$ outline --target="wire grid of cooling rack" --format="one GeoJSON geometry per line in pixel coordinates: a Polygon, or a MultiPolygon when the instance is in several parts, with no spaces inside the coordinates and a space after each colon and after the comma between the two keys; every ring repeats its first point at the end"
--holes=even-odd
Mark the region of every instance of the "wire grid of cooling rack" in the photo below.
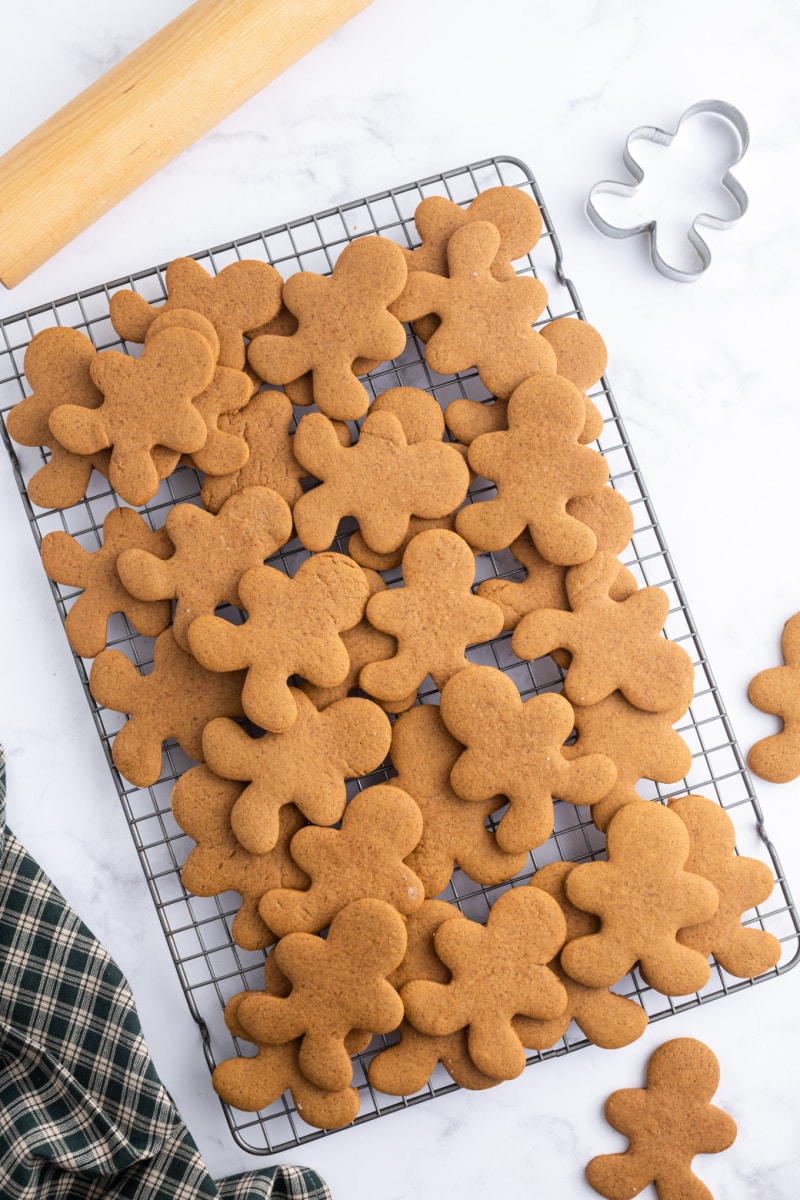
{"type": "MultiPolygon", "coordinates": [[[[785,972],[797,962],[800,923],[774,847],[766,835],[761,811],[609,385],[605,378],[590,395],[605,420],[597,445],[608,462],[612,484],[631,504],[636,524],[629,548],[620,556],[641,585],[661,586],[671,599],[665,634],[686,648],[695,664],[696,688],[690,710],[677,728],[692,750],[692,768],[680,783],[668,786],[641,781],[640,794],[661,801],[690,792],[716,799],[736,824],[738,852],[768,861],[776,880],[770,901],[747,914],[745,923],[771,931],[783,944],[781,963],[757,980],[734,979],[713,963],[710,981],[702,992],[676,1000],[656,993],[634,972],[615,989],[640,1003],[652,1021],[749,987],[785,972]]],[[[164,932],[191,1012],[200,1027],[209,1066],[253,1049],[231,1037],[222,1018],[225,1004],[235,992],[262,986],[264,952],[245,952],[233,943],[229,928],[240,901],[234,892],[206,899],[187,894],[179,871],[192,845],[171,816],[170,799],[174,782],[193,763],[175,743],[165,744],[162,776],[152,788],[133,788],[118,773],[110,757],[111,743],[126,717],[96,705],[87,687],[91,662],[76,657],[76,663],[164,932]]],[[[463,206],[487,188],[501,184],[528,190],[542,210],[543,234],[532,254],[516,264],[519,273],[536,275],[547,287],[550,302],[539,323],[566,316],[585,319],[574,284],[564,274],[561,248],[537,184],[526,165],[512,157],[497,157],[420,180],[193,255],[212,274],[241,257],[267,260],[286,277],[299,270],[330,273],[340,250],[356,237],[376,233],[410,247],[419,243],[412,216],[423,197],[441,194],[463,206]]],[[[109,320],[109,297],[119,288],[132,288],[156,304],[166,297],[165,263],[0,322],[0,411],[3,436],[37,544],[50,530],[66,530],[88,551],[100,547],[103,517],[120,501],[95,471],[84,499],[70,509],[47,511],[33,508],[26,494],[26,481],[48,459],[48,451],[12,446],[5,428],[5,413],[30,391],[23,374],[24,349],[35,332],[57,323],[85,331],[98,349],[139,350],[120,341],[109,320]]],[[[474,371],[445,378],[427,367],[421,345],[411,333],[403,356],[372,371],[363,381],[374,395],[399,385],[426,388],[445,406],[454,398],[489,399],[474,371]]],[[[234,1140],[252,1154],[272,1154],[327,1135],[303,1123],[287,1094],[263,1112],[249,1115],[223,1106],[234,1140]]],[[[556,800],[554,833],[510,884],[524,884],[538,868],[555,859],[586,861],[604,856],[604,840],[585,810],[556,800]]],[[[513,655],[509,632],[468,652],[472,662],[495,665],[514,678],[523,697],[561,688],[564,676],[551,659],[522,663],[513,655]]],[[[457,1087],[440,1066],[419,1094],[401,1098],[378,1094],[368,1083],[366,1070],[371,1057],[394,1038],[378,1038],[354,1060],[354,1084],[362,1095],[358,1124],[449,1092],[457,1087]]],[[[200,476],[181,466],[140,511],[155,529],[175,503],[199,502],[200,476]]],[[[500,888],[480,888],[457,869],[444,895],[472,919],[483,920],[500,888]]],[[[108,645],[123,650],[145,672],[152,666],[152,641],[139,635],[120,614],[109,621],[108,645]]],[[[489,577],[522,578],[525,574],[508,552],[478,555],[476,583],[489,577]]],[[[576,1050],[589,1044],[574,1023],[551,1050],[528,1053],[528,1064],[576,1050]]],[[[292,575],[307,553],[295,540],[268,561],[292,575]]],[[[52,583],[56,603],[63,620],[79,592],[52,583]]],[[[349,794],[392,775],[387,765],[349,785],[349,794]]],[[[344,552],[355,524],[344,521],[334,548],[344,552]]],[[[422,703],[437,699],[429,680],[419,691],[422,703]]],[[[384,575],[390,584],[399,578],[399,570],[384,575]]]]}

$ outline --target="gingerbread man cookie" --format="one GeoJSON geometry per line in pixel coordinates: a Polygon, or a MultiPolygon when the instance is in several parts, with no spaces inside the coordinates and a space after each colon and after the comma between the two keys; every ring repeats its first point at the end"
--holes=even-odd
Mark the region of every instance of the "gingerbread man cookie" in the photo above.
{"type": "MultiPolygon", "coordinates": [[[[346,697],[359,686],[360,671],[368,664],[394,657],[397,649],[397,639],[374,627],[365,616],[359,623],[350,629],[342,632],[340,636],[349,656],[349,666],[347,675],[338,685],[323,688],[301,679],[298,685],[309,697],[317,709],[321,710],[333,703],[346,697]]],[[[414,704],[416,697],[416,690],[405,697],[396,701],[382,700],[377,702],[386,712],[395,713],[403,712],[414,704]]],[[[387,585],[377,571],[365,569],[364,574],[367,581],[370,596],[387,589],[387,585]]]]}
{"type": "Polygon", "coordinates": [[[224,474],[205,476],[201,489],[201,501],[210,512],[216,513],[231,495],[249,486],[264,486],[276,491],[291,508],[302,493],[301,481],[306,474],[293,455],[291,430],[294,423],[293,408],[288,398],[278,391],[263,391],[254,396],[244,409],[219,419],[218,430],[243,442],[249,450],[243,466],[224,474]]]}
{"type": "Polygon", "coordinates": [[[484,1074],[497,1079],[514,1079],[525,1067],[525,1052],[511,1021],[519,1014],[546,1019],[557,1017],[567,1006],[566,992],[548,965],[562,946],[566,932],[565,920],[557,903],[543,891],[525,887],[504,892],[493,904],[485,925],[469,920],[444,921],[433,939],[437,955],[453,974],[448,984],[414,979],[400,990],[407,1020],[421,1032],[440,1037],[467,1028],[469,1054],[474,1064],[484,1074]]]}
{"type": "MultiPolygon", "coordinates": [[[[437,1035],[420,1033],[405,1019],[399,1029],[399,1041],[381,1052],[369,1062],[368,1075],[371,1085],[384,1093],[392,1095],[410,1095],[423,1088],[440,1062],[459,1086],[472,1090],[483,1090],[500,1082],[478,1070],[469,1057],[466,1028],[449,1034],[437,1035]]],[[[444,901],[426,900],[423,905],[406,919],[407,949],[402,964],[389,976],[389,981],[399,990],[412,980],[426,980],[447,985],[451,977],[450,972],[437,956],[434,943],[436,932],[445,921],[463,918],[459,909],[444,901]]]]}
{"type": "Polygon", "coordinates": [[[446,375],[476,367],[485,387],[496,396],[507,398],[522,381],[535,373],[555,373],[556,353],[532,326],[547,304],[546,288],[534,277],[515,277],[500,281],[493,276],[491,268],[500,247],[500,233],[487,221],[467,222],[453,233],[447,245],[448,277],[426,271],[413,271],[399,300],[390,309],[402,321],[413,321],[434,312],[441,322],[426,344],[424,357],[435,372],[446,375]]]}
{"type": "MultiPolygon", "coordinates": [[[[510,553],[528,572],[523,580],[508,577],[511,572],[503,571],[496,577],[484,581],[477,587],[477,594],[498,604],[504,612],[504,629],[513,630],[527,613],[541,609],[570,610],[566,587],[566,567],[550,563],[539,554],[531,539],[530,531],[526,529],[509,547],[510,553]]],[[[623,600],[638,589],[635,576],[620,562],[617,577],[609,592],[614,600],[623,600]]],[[[583,519],[588,526],[593,527],[588,514],[583,519]]],[[[610,489],[600,489],[612,496],[619,496],[610,489]]],[[[595,526],[600,547],[600,534],[595,526]]],[[[571,501],[567,507],[569,512],[572,505],[571,501]]]]}
{"type": "Polygon", "coordinates": [[[586,1177],[593,1189],[609,1200],[625,1200],[638,1194],[653,1182],[660,1200],[711,1200],[711,1193],[690,1168],[696,1154],[719,1153],[733,1144],[737,1134],[736,1124],[730,1116],[710,1103],[719,1085],[719,1065],[713,1052],[700,1041],[690,1038],[677,1038],[663,1044],[653,1053],[648,1064],[646,1089],[625,1089],[614,1092],[605,1103],[605,1115],[609,1125],[630,1139],[626,1152],[597,1156],[586,1167],[586,1177]]]}
{"type": "Polygon", "coordinates": [[[173,737],[188,755],[198,761],[202,761],[202,730],[207,722],[218,716],[240,717],[244,715],[241,698],[244,676],[242,671],[219,673],[206,670],[188,653],[181,649],[168,628],[155,641],[153,670],[143,676],[123,652],[112,649],[105,649],[95,658],[89,678],[90,693],[98,703],[115,711],[129,714],[129,719],[115,736],[111,751],[113,760],[121,775],[136,786],[145,787],[156,783],[162,771],[162,742],[173,737]]]}
{"type": "Polygon", "coordinates": [[[264,854],[252,854],[238,842],[231,828],[231,813],[243,789],[241,784],[218,776],[204,763],[188,769],[178,780],[171,795],[172,813],[179,826],[196,844],[187,857],[181,871],[182,884],[190,892],[199,896],[217,896],[229,891],[238,892],[242,900],[231,925],[231,934],[236,944],[247,950],[263,949],[276,942],[276,935],[265,925],[258,912],[259,901],[268,890],[278,887],[305,887],[309,881],[304,872],[296,865],[289,852],[291,838],[305,822],[296,807],[288,805],[281,809],[278,819],[278,831],[273,847],[264,854]]]}
{"type": "Polygon", "coordinates": [[[667,593],[660,587],[646,587],[618,602],[609,595],[620,566],[614,555],[601,550],[588,562],[572,568],[567,574],[566,585],[571,611],[545,610],[529,613],[518,623],[511,643],[516,656],[533,661],[560,646],[572,655],[564,686],[565,695],[576,705],[594,705],[618,689],[633,706],[649,712],[663,712],[689,705],[694,689],[694,668],[687,650],[661,635],[671,605],[667,593]]]}
{"type": "Polygon", "coordinates": [[[692,766],[692,753],[685,740],[673,727],[685,712],[685,706],[661,713],[644,712],[634,707],[618,692],[614,692],[603,700],[589,706],[575,705],[574,720],[578,736],[574,744],[563,747],[566,758],[593,752],[605,754],[614,762],[617,772],[616,782],[609,792],[591,806],[592,818],[597,828],[604,832],[614,814],[624,805],[642,801],[636,787],[641,778],[663,783],[676,783],[687,775],[692,766]]]}
{"type": "Polygon", "coordinates": [[[279,832],[279,815],[285,805],[294,804],[310,822],[326,827],[342,819],[347,800],[345,781],[377,770],[389,751],[391,728],[387,716],[370,700],[354,697],[338,701],[319,713],[304,693],[291,689],[299,716],[289,730],[252,738],[236,722],[223,718],[208,723],[203,734],[203,749],[206,762],[219,776],[248,783],[231,812],[231,827],[240,844],[254,854],[265,854],[275,845],[279,832]]]}
{"type": "Polygon", "coordinates": [[[95,410],[69,403],[58,406],[50,415],[50,427],[60,442],[74,453],[89,455],[110,446],[109,482],[128,504],[139,506],[156,496],[160,477],[153,449],[163,446],[178,452],[198,451],[205,443],[208,431],[204,419],[192,403],[211,383],[215,365],[213,351],[205,337],[195,331],[181,327],[165,329],[148,341],[137,360],[117,351],[102,351],[91,361],[91,376],[105,398],[95,410]]]}
{"type": "MultiPolygon", "coordinates": [[[[299,326],[298,319],[284,305],[274,319],[246,333],[250,341],[264,334],[285,337],[289,337],[296,333],[299,326]]],[[[308,371],[296,379],[281,385],[294,406],[307,407],[314,404],[314,388],[312,371],[308,371]]],[[[382,360],[358,357],[352,364],[353,374],[359,376],[367,374],[378,366],[382,360]]],[[[259,377],[252,367],[248,366],[249,370],[259,382],[259,377]]]]}
{"type": "Polygon", "coordinates": [[[398,1027],[403,1017],[403,1003],[387,978],[403,959],[407,942],[403,917],[387,902],[370,898],[347,903],[332,920],[326,939],[303,932],[293,932],[282,938],[272,952],[282,973],[291,981],[292,991],[285,997],[252,992],[241,999],[235,1013],[248,1038],[258,1044],[282,1044],[301,1037],[297,1063],[304,1077],[316,1086],[333,1092],[348,1086],[352,1078],[352,1065],[344,1043],[348,1033],[355,1029],[385,1034],[398,1027]]]}
{"type": "MultiPolygon", "coordinates": [[[[223,1102],[243,1111],[253,1112],[267,1108],[286,1091],[290,1092],[299,1118],[312,1127],[328,1130],[338,1129],[352,1122],[359,1113],[360,1099],[358,1089],[348,1085],[334,1091],[316,1087],[305,1078],[299,1066],[299,1051],[302,1041],[298,1038],[279,1044],[261,1043],[255,1056],[228,1059],[217,1065],[212,1076],[212,1084],[223,1102]]],[[[225,1022],[236,1038],[245,1041],[252,1040],[238,1017],[239,1006],[251,993],[243,992],[231,998],[225,1009],[225,1022]]]]}
{"type": "Polygon", "coordinates": [[[535,247],[541,235],[542,217],[537,204],[528,193],[509,186],[498,186],[479,193],[464,209],[444,196],[428,196],[419,203],[413,218],[422,243],[412,250],[404,250],[409,272],[421,270],[443,276],[448,274],[447,246],[452,235],[465,224],[478,221],[488,222],[496,228],[499,235],[497,252],[490,266],[492,275],[499,281],[515,278],[514,261],[520,259],[535,247]]]}
{"type": "Polygon", "coordinates": [[[332,423],[319,412],[302,417],[294,437],[293,450],[300,465],[323,482],[297,499],[293,512],[298,537],[309,550],[325,550],[332,544],[342,517],[355,516],[365,543],[379,554],[396,550],[407,533],[411,515],[436,519],[452,513],[466,498],[470,475],[463,457],[449,444],[439,440],[408,442],[399,419],[389,411],[370,412],[363,421],[358,442],[352,447],[342,447],[332,423]]]}
{"type": "MultiPolygon", "coordinates": [[[[311,1127],[326,1130],[339,1129],[351,1123],[357,1117],[360,1107],[360,1096],[357,1089],[349,1085],[333,1091],[315,1086],[306,1079],[299,1066],[301,1039],[297,1038],[281,1044],[261,1043],[255,1056],[226,1059],[216,1067],[212,1076],[213,1087],[223,1102],[237,1109],[250,1112],[266,1109],[286,1091],[290,1092],[298,1118],[311,1127]]],[[[241,1040],[250,1041],[248,1033],[238,1020],[238,1009],[242,1001],[250,993],[242,993],[231,999],[226,1007],[225,1020],[234,1036],[241,1040]]]]}
{"type": "Polygon", "coordinates": [[[760,777],[775,784],[789,782],[800,776],[800,612],[786,622],[782,636],[782,649],[785,666],[766,669],[756,675],[749,685],[748,695],[751,703],[760,711],[780,717],[784,725],[781,731],[755,743],[748,754],[748,766],[760,777]]]}
{"type": "Polygon", "coordinates": [[[70,645],[81,657],[95,657],[106,647],[108,619],[119,611],[143,636],[156,637],[169,626],[172,614],[169,600],[145,600],[137,598],[126,589],[118,574],[119,555],[131,548],[152,554],[157,561],[167,558],[174,549],[165,529],[153,531],[141,516],[132,509],[115,507],[104,518],[102,543],[96,551],[86,551],[76,539],[61,530],[45,534],[41,546],[42,563],[48,576],[61,584],[80,588],[81,592],[66,614],[65,628],[70,645]]]}
{"type": "Polygon", "coordinates": [[[510,879],[525,867],[527,852],[509,853],[502,849],[486,823],[490,815],[505,804],[503,796],[492,796],[475,803],[466,802],[454,792],[450,784],[450,774],[464,748],[447,730],[436,705],[423,704],[412,708],[397,719],[392,728],[390,756],[398,775],[388,782],[412,796],[422,812],[423,828],[418,846],[404,859],[421,879],[427,896],[435,896],[444,891],[457,865],[470,878],[484,886],[492,886],[510,879]]]}
{"type": "MultiPolygon", "coordinates": [[[[584,392],[600,380],[607,363],[606,347],[598,331],[582,319],[565,317],[557,319],[539,327],[540,334],[549,343],[556,355],[555,373],[573,384],[579,391],[584,392]]],[[[479,435],[507,428],[507,402],[496,398],[486,401],[459,398],[449,404],[446,411],[446,425],[459,442],[467,446],[479,435]]],[[[602,415],[592,400],[586,395],[584,401],[585,414],[583,427],[578,439],[584,445],[600,437],[604,424],[602,415]]]]}
{"type": "MultiPolygon", "coordinates": [[[[192,454],[183,454],[182,461],[187,465],[212,474],[225,474],[242,466],[247,460],[250,447],[240,438],[219,428],[220,418],[240,411],[248,403],[253,391],[252,381],[244,372],[231,368],[216,366],[209,386],[194,399],[193,404],[205,422],[207,435],[203,446],[192,454]]],[[[200,313],[189,309],[171,308],[158,314],[145,334],[145,342],[163,330],[171,328],[183,328],[192,330],[204,337],[209,344],[216,362],[220,349],[219,339],[213,325],[200,313]]],[[[158,454],[165,453],[165,448],[158,448],[158,454]]]]}
{"type": "Polygon", "coordinates": [[[569,941],[562,951],[561,964],[570,976],[589,987],[611,987],[626,975],[638,961],[643,978],[652,988],[665,995],[685,995],[703,988],[708,981],[710,970],[707,956],[678,941],[679,930],[711,920],[717,910],[720,896],[712,883],[685,869],[690,851],[689,833],[677,814],[655,801],[625,806],[617,812],[606,830],[608,860],[581,864],[566,878],[566,896],[577,907],[600,917],[600,931],[569,941]]]}
{"type": "Polygon", "coordinates": [[[312,880],[306,891],[278,889],[268,892],[261,901],[259,911],[266,924],[282,936],[292,931],[321,932],[345,904],[366,897],[378,897],[405,915],[420,907],[425,897],[423,885],[404,860],[417,844],[422,833],[422,818],[418,807],[412,798],[398,788],[377,784],[357,794],[347,806],[339,829],[308,826],[293,838],[291,850],[294,860],[312,880]]]}
{"type": "Polygon", "coordinates": [[[704,954],[712,954],[723,969],[740,978],[756,977],[776,965],[781,958],[781,944],[775,936],[762,928],[742,926],[742,914],[769,899],[774,887],[772,870],[762,861],[736,853],[736,832],[730,817],[716,802],[701,796],[690,795],[671,800],[669,806],[681,819],[689,832],[691,847],[686,869],[709,880],[719,892],[719,906],[712,920],[678,932],[678,941],[704,954]]]}
{"type": "Polygon", "coordinates": [[[612,787],[616,773],[613,763],[605,755],[589,754],[569,762],[561,750],[574,725],[571,705],[558,693],[545,693],[523,701],[512,678],[496,668],[472,665],[455,675],[441,692],[441,716],[449,732],[465,747],[451,771],[450,780],[454,791],[467,801],[478,803],[502,793],[510,803],[499,823],[496,834],[498,845],[509,854],[521,853],[541,845],[553,830],[553,798],[590,803],[599,799],[612,787]]]}
{"type": "Polygon", "coordinates": [[[238,584],[245,571],[261,564],[289,539],[292,529],[291,511],[285,501],[275,492],[263,487],[250,487],[228,498],[215,516],[191,504],[179,504],[170,509],[166,519],[166,532],[174,548],[172,556],[156,556],[143,549],[128,549],[119,556],[117,567],[121,581],[130,593],[143,601],[176,600],[173,627],[174,638],[184,650],[189,650],[188,630],[192,622],[203,613],[212,614],[223,604],[241,606],[238,584]]]}
{"type": "Polygon", "coordinates": [[[50,429],[49,418],[54,409],[66,403],[95,410],[103,403],[103,396],[91,378],[91,365],[97,353],[92,342],[85,334],[69,328],[53,327],[42,330],[31,339],[24,356],[24,371],[32,393],[16,404],[6,415],[7,431],[19,445],[48,447],[51,453],[50,460],[33,474],[26,487],[31,502],[42,508],[68,507],[79,502],[85,493],[94,466],[108,471],[108,451],[88,455],[72,453],[63,446],[50,429]]]}
{"type": "Polygon", "coordinates": [[[566,565],[582,562],[592,557],[597,547],[597,536],[585,522],[567,512],[567,504],[572,498],[596,494],[608,480],[608,464],[598,452],[577,442],[582,424],[583,400],[572,384],[556,376],[540,375],[528,379],[515,389],[508,406],[508,429],[476,438],[469,447],[469,463],[478,474],[496,484],[496,498],[463,507],[456,519],[456,530],[478,549],[499,550],[509,545],[528,526],[536,549],[550,562],[566,565]]]}
{"type": "Polygon", "coordinates": [[[201,615],[189,626],[189,648],[200,663],[211,671],[246,670],[242,701],[247,717],[264,729],[279,733],[291,727],[297,717],[297,707],[287,680],[296,672],[319,686],[335,686],[346,677],[349,666],[348,654],[338,634],[356,625],[362,616],[370,589],[361,569],[354,561],[336,553],[323,553],[305,560],[292,578],[267,565],[248,569],[239,581],[239,595],[249,617],[238,627],[214,615],[201,615]]]}
{"type": "MultiPolygon", "coordinates": [[[[590,1041],[604,1048],[613,1049],[628,1045],[639,1038],[647,1025],[647,1015],[641,1005],[608,989],[586,987],[571,979],[561,967],[558,955],[550,965],[564,986],[568,997],[567,1009],[562,1015],[549,1021],[520,1016],[513,1019],[513,1027],[526,1048],[542,1050],[553,1046],[564,1034],[573,1020],[590,1041]]],[[[596,932],[599,923],[597,918],[576,908],[566,897],[565,882],[576,864],[558,860],[540,868],[530,880],[530,886],[541,888],[556,900],[565,917],[567,930],[566,941],[596,932]]]]}
{"type": "Polygon", "coordinates": [[[409,544],[403,557],[404,586],[373,595],[367,604],[367,616],[371,624],[398,639],[398,651],[393,658],[365,666],[361,671],[360,686],[377,699],[399,700],[418,688],[428,674],[440,690],[455,673],[469,664],[465,654],[467,646],[492,639],[502,630],[502,611],[490,601],[474,595],[471,590],[475,572],[474,556],[468,545],[455,533],[444,530],[428,530],[416,536],[409,544]]]}
{"type": "Polygon", "coordinates": [[[401,248],[389,240],[371,235],[352,242],[341,253],[329,277],[301,271],[289,278],[283,287],[283,302],[299,321],[297,331],[289,336],[262,334],[250,341],[247,359],[260,377],[272,384],[287,384],[311,371],[314,401],[323,414],[341,420],[356,420],[366,414],[370,397],[353,370],[359,357],[381,361],[397,357],[405,347],[407,333],[388,308],[402,290],[408,272],[401,248]]]}
{"type": "Polygon", "coordinates": [[[153,306],[132,290],[120,290],[110,297],[110,313],[112,324],[122,338],[133,343],[144,342],[150,325],[163,313],[172,309],[189,309],[200,313],[214,326],[219,340],[219,364],[241,370],[245,363],[244,331],[272,319],[279,311],[281,304],[282,282],[280,274],[271,265],[255,260],[244,260],[229,264],[216,275],[211,275],[193,258],[178,258],[169,265],[166,272],[167,299],[162,306],[153,306]]]}

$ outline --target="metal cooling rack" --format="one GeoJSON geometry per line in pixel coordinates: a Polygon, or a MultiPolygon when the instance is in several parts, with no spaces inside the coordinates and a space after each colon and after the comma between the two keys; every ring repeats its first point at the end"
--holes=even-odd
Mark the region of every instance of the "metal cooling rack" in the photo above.
{"type": "MultiPolygon", "coordinates": [[[[630,502],[636,521],[629,549],[620,556],[642,586],[659,585],[671,599],[666,635],[686,648],[695,663],[696,695],[679,731],[692,749],[692,769],[680,784],[667,787],[642,780],[639,794],[659,801],[690,792],[716,799],[736,824],[738,852],[769,862],[776,884],[769,902],[747,914],[747,923],[771,931],[783,944],[781,963],[757,980],[734,979],[713,963],[710,981],[701,993],[675,1000],[652,991],[635,972],[616,988],[640,1004],[653,1021],[742,990],[788,971],[799,959],[800,923],[774,847],[767,837],[760,808],[609,385],[605,378],[591,396],[605,417],[598,446],[608,461],[612,485],[630,502]]],[[[98,707],[88,690],[89,662],[76,657],[76,664],[192,1016],[199,1026],[209,1067],[249,1048],[233,1039],[222,1018],[226,1001],[238,991],[262,986],[264,952],[244,952],[231,941],[230,924],[239,904],[234,892],[205,900],[185,892],[179,870],[193,845],[171,816],[170,797],[175,780],[193,763],[174,743],[165,745],[162,776],[153,787],[138,790],[121,778],[110,757],[111,742],[126,717],[98,707]]],[[[419,243],[412,216],[423,197],[441,194],[464,206],[488,186],[511,185],[531,193],[542,211],[544,232],[532,255],[516,264],[520,273],[541,277],[551,298],[541,323],[563,316],[585,318],[575,288],[564,272],[561,247],[537,185],[528,168],[516,158],[498,157],[439,174],[201,252],[193,256],[213,274],[240,257],[267,260],[286,277],[299,270],[329,273],[340,250],[356,237],[376,233],[410,247],[419,243]]],[[[139,350],[120,341],[109,320],[109,298],[116,289],[133,288],[153,303],[166,298],[163,264],[5,319],[0,325],[0,428],[37,545],[50,530],[66,530],[90,551],[100,547],[103,517],[120,502],[104,480],[94,473],[86,497],[71,509],[48,511],[34,509],[27,498],[26,482],[47,458],[47,451],[12,446],[5,427],[5,413],[30,391],[22,373],[25,348],[35,332],[58,323],[86,332],[98,349],[139,350]]],[[[257,1155],[282,1151],[328,1135],[304,1124],[286,1095],[257,1115],[223,1107],[234,1139],[242,1148],[257,1155]]],[[[489,398],[474,372],[452,377],[435,376],[426,365],[421,346],[411,334],[404,354],[364,378],[374,395],[399,384],[427,389],[445,406],[456,397],[489,398]]],[[[603,856],[604,840],[586,810],[556,801],[554,833],[547,843],[530,853],[528,865],[512,882],[524,883],[545,863],[560,858],[583,862],[603,856]]],[[[354,1060],[354,1083],[361,1095],[360,1124],[457,1089],[441,1066],[421,1093],[401,1099],[377,1093],[367,1082],[366,1069],[371,1057],[393,1038],[379,1038],[354,1060]]],[[[514,678],[523,697],[561,687],[562,674],[550,659],[522,663],[510,652],[510,633],[468,652],[473,661],[497,666],[514,678]]],[[[156,529],[174,503],[199,501],[200,476],[180,467],[141,512],[156,529]]],[[[481,889],[457,870],[444,896],[475,920],[484,920],[493,899],[503,888],[481,889]]],[[[120,615],[110,620],[108,645],[123,649],[145,672],[152,662],[152,641],[137,634],[120,615]]],[[[506,552],[477,557],[478,578],[525,576],[506,552]]],[[[589,1044],[574,1024],[551,1050],[528,1053],[528,1064],[569,1053],[589,1044]]],[[[293,541],[269,561],[292,574],[307,553],[293,541]]],[[[63,620],[78,592],[52,583],[53,595],[63,620]]],[[[384,769],[352,783],[350,793],[390,776],[384,769]]],[[[336,548],[344,551],[353,523],[342,527],[336,548]]],[[[423,701],[436,695],[432,686],[419,692],[423,701]]]]}

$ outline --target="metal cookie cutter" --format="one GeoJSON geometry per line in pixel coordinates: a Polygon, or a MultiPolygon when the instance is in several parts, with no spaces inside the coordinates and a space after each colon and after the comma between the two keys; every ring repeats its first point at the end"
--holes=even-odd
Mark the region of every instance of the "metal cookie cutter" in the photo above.
{"type": "Polygon", "coordinates": [[[624,165],[636,182],[632,185],[609,180],[600,181],[592,187],[586,202],[587,215],[598,230],[606,236],[619,239],[634,236],[644,232],[649,235],[651,259],[657,270],[670,279],[681,282],[693,282],[707,269],[711,261],[710,250],[698,231],[698,226],[719,229],[729,228],[746,212],[748,205],[747,193],[727,169],[720,182],[734,199],[738,209],[736,216],[726,219],[704,211],[695,216],[687,232],[688,239],[699,257],[699,266],[695,269],[683,270],[668,263],[660,254],[657,242],[657,223],[655,219],[632,226],[624,227],[611,224],[604,219],[595,206],[595,197],[604,194],[631,196],[644,178],[644,171],[631,153],[631,144],[642,139],[667,147],[672,143],[684,121],[698,114],[711,113],[723,118],[732,125],[738,137],[739,150],[728,166],[733,167],[744,155],[749,143],[749,129],[742,113],[731,104],[718,100],[706,100],[694,104],[683,113],[674,132],[670,133],[656,126],[641,126],[633,130],[627,138],[623,155],[624,165]]]}

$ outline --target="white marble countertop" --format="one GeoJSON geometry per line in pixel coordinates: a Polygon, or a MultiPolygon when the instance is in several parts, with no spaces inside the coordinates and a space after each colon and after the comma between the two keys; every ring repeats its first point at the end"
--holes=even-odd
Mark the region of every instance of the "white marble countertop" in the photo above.
{"type": "MultiPolygon", "coordinates": [[[[748,705],[745,688],[755,671],[778,664],[782,623],[800,607],[800,504],[798,500],[795,293],[800,266],[795,183],[800,176],[800,78],[796,66],[800,15],[791,0],[675,0],[669,5],[612,0],[541,6],[525,0],[376,0],[368,9],[0,300],[1,317],[132,271],[394,185],[495,154],[512,154],[528,162],[542,188],[589,319],[603,333],[611,354],[608,373],[735,731],[744,749],[776,725],[748,705]],[[650,266],[643,238],[613,243],[587,221],[583,202],[594,181],[625,177],[620,158],[627,132],[644,122],[673,128],[686,106],[713,96],[738,105],[750,124],[751,146],[735,173],[750,195],[750,210],[733,229],[707,235],[714,259],[706,276],[690,286],[664,280],[650,266]]],[[[617,1087],[640,1086],[648,1054],[666,1038],[690,1034],[710,1043],[723,1071],[717,1102],[737,1119],[740,1134],[730,1152],[704,1158],[698,1169],[718,1200],[795,1200],[800,1169],[800,1103],[798,1099],[800,970],[652,1026],[638,1043],[613,1053],[593,1048],[528,1069],[518,1080],[484,1093],[461,1092],[323,1139],[277,1158],[315,1166],[328,1181],[336,1200],[398,1200],[451,1194],[470,1200],[489,1195],[589,1197],[582,1170],[590,1157],[624,1144],[602,1120],[602,1101],[617,1087]]],[[[260,1163],[231,1140],[130,838],[10,470],[0,462],[0,542],[4,553],[0,595],[0,736],[8,757],[8,822],[118,961],[131,983],[156,1064],[216,1177],[260,1163]]],[[[35,0],[1,6],[0,152],[6,149],[184,7],[184,0],[141,0],[129,8],[90,0],[35,0]]],[[[758,794],[791,887],[800,892],[800,785],[757,784],[758,794]]]]}

